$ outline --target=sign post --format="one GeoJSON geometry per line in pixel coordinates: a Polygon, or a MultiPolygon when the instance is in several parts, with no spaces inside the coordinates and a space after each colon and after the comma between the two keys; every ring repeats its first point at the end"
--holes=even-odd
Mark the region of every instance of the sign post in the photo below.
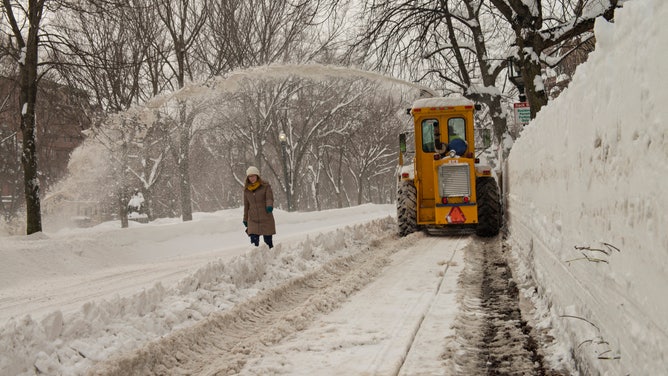
{"type": "Polygon", "coordinates": [[[530,122],[531,118],[530,106],[528,102],[518,102],[514,104],[514,108],[515,120],[516,124],[520,124],[524,126],[530,122]]]}

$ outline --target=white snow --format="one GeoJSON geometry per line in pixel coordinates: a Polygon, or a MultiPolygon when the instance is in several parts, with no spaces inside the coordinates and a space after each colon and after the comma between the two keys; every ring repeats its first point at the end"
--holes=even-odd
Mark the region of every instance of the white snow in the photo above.
{"type": "Polygon", "coordinates": [[[148,221],[148,215],[144,213],[140,213],[145,200],[142,193],[137,191],[133,195],[130,199],[128,203],[128,218],[133,220],[144,221],[148,221]]]}
{"type": "Polygon", "coordinates": [[[27,47],[22,47],[19,52],[19,58],[18,63],[21,65],[25,65],[26,54],[27,52],[27,47]]]}
{"type": "MultiPolygon", "coordinates": [[[[463,263],[463,247],[468,243],[468,239],[459,237],[443,238],[433,237],[419,247],[412,248],[407,244],[402,244],[390,264],[376,280],[350,298],[344,306],[312,324],[298,336],[291,336],[268,352],[249,361],[240,374],[251,375],[283,374],[288,375],[419,375],[444,374],[444,368],[441,361],[444,339],[453,333],[451,326],[457,313],[456,293],[457,277],[463,263]]],[[[404,242],[417,244],[421,235],[415,234],[404,242]]]]}
{"type": "Polygon", "coordinates": [[[452,106],[472,106],[475,104],[471,100],[458,96],[452,97],[445,97],[423,98],[417,100],[413,102],[412,109],[421,108],[449,107],[452,106]]]}
{"type": "MultiPolygon", "coordinates": [[[[668,278],[668,201],[664,193],[668,178],[668,102],[667,52],[668,30],[662,23],[668,16],[668,5],[664,0],[626,1],[612,25],[600,20],[596,26],[597,47],[587,63],[579,68],[569,88],[530,123],[515,143],[505,168],[511,252],[515,262],[515,279],[537,309],[534,328],[548,330],[561,348],[546,359],[554,363],[573,354],[579,361],[581,374],[665,374],[668,362],[668,303],[665,297],[668,278]]],[[[377,232],[389,233],[395,208],[391,205],[365,205],[353,208],[310,213],[276,212],[278,231],[274,250],[251,248],[241,226],[241,208],[209,214],[196,213],[193,222],[163,219],[147,224],[131,223],[130,229],[120,229],[118,223],[108,223],[89,229],[66,229],[58,232],[0,238],[0,375],[54,374],[81,375],[97,362],[203,320],[210,313],[225,310],[271,286],[314,269],[349,252],[359,244],[373,244],[377,232]]],[[[392,263],[371,284],[350,296],[350,302],[301,332],[274,345],[277,354],[251,359],[245,373],[268,372],[291,374],[322,370],[352,374],[395,371],[394,365],[368,354],[399,352],[407,325],[429,311],[442,320],[423,322],[430,331],[416,342],[420,349],[404,361],[427,374],[442,372],[424,359],[433,359],[444,337],[451,334],[451,323],[457,309],[452,292],[461,245],[450,243],[440,255],[428,246],[423,251],[426,262],[413,264],[409,253],[396,252],[392,263]],[[442,278],[444,288],[434,288],[439,262],[452,262],[442,278]],[[394,324],[405,316],[406,325],[394,324]],[[397,336],[386,334],[389,325],[397,336]]],[[[418,238],[407,237],[403,245],[418,238]]]]}
{"type": "Polygon", "coordinates": [[[50,234],[4,237],[0,249],[0,323],[0,374],[35,374],[35,367],[45,374],[82,375],[91,365],[121,350],[129,350],[181,327],[191,325],[212,312],[226,309],[265,288],[302,274],[350,251],[351,240],[347,226],[363,226],[363,233],[372,234],[375,228],[385,227],[395,210],[393,205],[364,205],[352,208],[311,213],[288,213],[276,209],[277,231],[275,249],[271,252],[265,247],[251,247],[242,225],[243,209],[228,210],[210,214],[196,213],[192,222],[182,222],[178,219],[163,219],[147,224],[130,223],[130,229],[121,229],[119,223],[106,223],[90,229],[69,229],[50,234]],[[380,224],[367,222],[380,219],[380,224]]]}
{"type": "Polygon", "coordinates": [[[161,107],[172,100],[200,98],[206,98],[217,93],[225,93],[237,91],[241,83],[248,78],[280,78],[285,79],[295,76],[317,80],[327,80],[333,78],[362,78],[388,86],[396,85],[407,88],[415,89],[429,96],[435,96],[436,92],[430,88],[424,86],[417,83],[383,75],[375,72],[366,71],[349,67],[310,63],[297,65],[289,64],[276,64],[253,67],[232,72],[228,75],[216,77],[213,81],[201,84],[195,83],[189,83],[180,90],[170,93],[166,93],[155,97],[145,106],[148,110],[137,108],[141,115],[151,119],[150,110],[161,107]]]}
{"type": "Polygon", "coordinates": [[[142,193],[138,192],[133,195],[128,203],[128,206],[132,208],[141,209],[142,206],[144,202],[144,198],[142,193]]]}
{"type": "Polygon", "coordinates": [[[623,2],[625,7],[617,12],[614,25],[598,19],[595,28],[597,45],[588,62],[578,68],[570,87],[553,103],[543,109],[515,143],[507,163],[508,211],[514,252],[540,286],[539,294],[552,308],[552,323],[559,340],[589,367],[586,374],[665,374],[668,364],[668,301],[666,297],[668,277],[668,202],[665,191],[668,180],[668,93],[667,52],[668,30],[662,24],[668,15],[668,4],[661,0],[623,2]]]}

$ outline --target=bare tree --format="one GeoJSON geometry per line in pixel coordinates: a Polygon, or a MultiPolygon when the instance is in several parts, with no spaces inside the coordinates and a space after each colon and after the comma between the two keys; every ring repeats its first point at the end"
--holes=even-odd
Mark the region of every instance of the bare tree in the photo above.
{"type": "MultiPolygon", "coordinates": [[[[176,89],[184,88],[186,76],[192,81],[194,72],[193,72],[189,55],[208,17],[208,9],[209,5],[207,0],[194,1],[190,0],[158,0],[157,5],[157,13],[171,39],[173,56],[163,56],[164,62],[174,75],[176,82],[176,89]]],[[[191,185],[189,161],[193,122],[196,116],[192,113],[188,113],[187,103],[180,103],[178,107],[179,115],[176,124],[177,134],[175,138],[168,138],[171,142],[170,149],[178,167],[180,194],[181,211],[182,221],[192,221],[191,185]]]]}
{"type": "Polygon", "coordinates": [[[347,168],[357,188],[357,204],[359,205],[366,201],[372,201],[369,193],[365,199],[364,194],[365,187],[370,191],[370,186],[379,186],[383,184],[373,184],[379,177],[393,173],[396,169],[397,146],[395,146],[396,136],[399,132],[400,122],[392,114],[396,112],[397,104],[390,96],[381,96],[377,97],[366,97],[364,105],[364,111],[361,111],[356,126],[349,134],[348,150],[344,157],[347,168]],[[384,121],[381,127],[376,124],[380,121],[384,121]]]}
{"type": "Polygon", "coordinates": [[[96,127],[91,134],[100,138],[99,142],[114,154],[113,163],[122,163],[113,170],[117,175],[108,190],[115,192],[121,227],[127,227],[127,206],[132,185],[139,181],[151,215],[150,205],[153,187],[160,178],[155,174],[162,171],[163,157],[168,147],[164,145],[160,148],[139,146],[154,145],[158,127],[152,128],[153,124],[141,124],[139,120],[123,121],[119,124],[133,128],[110,133],[121,136],[116,139],[107,137],[110,125],[116,121],[104,117],[127,111],[155,94],[159,87],[162,76],[153,76],[151,66],[159,38],[160,31],[155,22],[149,19],[151,5],[141,0],[135,0],[112,7],[102,7],[96,2],[85,2],[53,22],[60,30],[59,35],[49,35],[48,43],[52,46],[50,56],[63,82],[67,82],[69,86],[91,93],[95,105],[95,113],[90,113],[89,108],[81,106],[81,113],[95,120],[96,127]],[[146,128],[141,132],[136,131],[136,127],[146,128]],[[128,159],[128,152],[135,157],[128,159]]]}
{"type": "Polygon", "coordinates": [[[490,28],[483,26],[484,20],[495,21],[494,12],[483,12],[482,2],[477,0],[464,0],[452,6],[448,0],[440,0],[442,18],[445,24],[445,36],[434,40],[443,42],[431,43],[423,57],[428,58],[434,54],[441,55],[443,61],[451,61],[457,78],[453,80],[444,70],[428,71],[437,73],[444,81],[452,83],[468,98],[482,104],[486,105],[489,110],[490,118],[496,139],[500,143],[503,136],[507,131],[506,115],[502,103],[502,91],[496,88],[499,77],[506,67],[506,61],[503,57],[490,54],[488,46],[489,41],[498,42],[499,36],[503,37],[503,28],[490,28]],[[450,54],[442,54],[445,49],[450,54]]]}
{"type": "MultiPolygon", "coordinates": [[[[20,162],[17,158],[19,155],[20,147],[17,132],[14,127],[3,121],[0,124],[0,201],[0,217],[8,221],[15,217],[18,212],[23,201],[20,199],[23,186],[22,175],[20,167],[20,162]]],[[[8,93],[7,97],[0,99],[0,119],[4,120],[5,115],[15,115],[6,107],[6,102],[10,97],[8,93]]],[[[4,88],[5,85],[0,86],[4,88]]]]}
{"type": "Polygon", "coordinates": [[[602,16],[610,21],[614,16],[614,12],[618,5],[618,0],[589,1],[585,0],[563,0],[548,2],[537,0],[489,0],[511,26],[516,36],[513,45],[517,47],[513,55],[519,63],[528,101],[530,105],[532,119],[549,100],[541,77],[543,65],[556,66],[562,59],[551,57],[546,53],[556,50],[553,47],[562,45],[586,33],[590,33],[593,28],[596,18],[602,16]]]}
{"type": "Polygon", "coordinates": [[[29,0],[27,6],[7,0],[3,0],[3,9],[11,30],[14,50],[11,55],[19,66],[19,99],[21,107],[21,129],[23,142],[21,157],[24,173],[24,189],[27,216],[26,231],[27,235],[42,231],[40,195],[40,188],[38,174],[38,165],[36,155],[36,145],[35,132],[36,128],[35,115],[35,108],[37,103],[38,71],[39,58],[38,57],[40,28],[46,0],[29,0]],[[21,25],[17,19],[22,20],[21,25]]]}
{"type": "MultiPolygon", "coordinates": [[[[236,160],[230,159],[229,163],[233,171],[238,170],[241,174],[245,173],[245,168],[251,164],[259,168],[265,177],[274,176],[279,183],[282,192],[288,192],[283,170],[280,163],[281,153],[278,137],[280,123],[287,121],[289,99],[298,92],[305,83],[299,79],[268,79],[246,80],[235,93],[231,93],[217,114],[219,118],[218,123],[226,131],[226,138],[231,145],[228,150],[236,160]],[[235,165],[241,160],[245,167],[240,168],[235,165]]],[[[245,174],[235,179],[242,186],[245,174]]]]}
{"type": "MultiPolygon", "coordinates": [[[[41,215],[40,194],[35,137],[37,126],[36,119],[38,88],[42,76],[53,68],[76,65],[81,66],[80,61],[71,61],[73,44],[68,43],[67,33],[70,29],[68,24],[61,24],[62,28],[58,28],[58,17],[51,17],[55,26],[46,31],[43,27],[42,20],[46,11],[65,18],[73,11],[81,13],[96,12],[103,14],[110,9],[117,9],[125,3],[112,0],[92,1],[84,3],[61,0],[30,0],[25,5],[23,1],[2,0],[2,12],[8,22],[9,30],[1,30],[9,36],[10,45],[3,45],[2,52],[3,56],[11,56],[18,65],[19,97],[21,117],[21,129],[23,144],[22,151],[27,217],[27,234],[41,231],[41,215]]],[[[122,80],[124,75],[107,76],[109,86],[116,86],[115,80],[122,80]]],[[[80,97],[82,93],[74,90],[65,90],[80,97]]],[[[113,46],[109,46],[103,52],[108,53],[113,51],[113,46]]],[[[80,110],[87,111],[89,106],[85,104],[80,110]]],[[[60,77],[74,77],[71,75],[60,75],[60,77]]],[[[97,23],[90,30],[97,30],[97,23]]],[[[81,72],[75,70],[75,77],[81,72]]],[[[138,87],[135,81],[134,88],[138,87]]]]}
{"type": "Polygon", "coordinates": [[[573,40],[589,40],[584,35],[590,33],[595,18],[601,15],[611,18],[618,0],[591,1],[573,0],[492,0],[488,2],[477,0],[403,1],[388,1],[367,1],[364,16],[369,21],[360,43],[355,48],[363,47],[362,52],[357,58],[374,61],[376,69],[409,71],[412,79],[422,80],[431,76],[433,82],[445,82],[444,93],[456,92],[488,106],[497,143],[506,131],[506,113],[503,103],[505,81],[501,79],[509,58],[514,58],[521,68],[524,86],[533,117],[547,101],[541,77],[542,69],[546,66],[553,67],[582,43],[573,43],[573,40]],[[569,44],[575,46],[565,52],[562,47],[569,44]]]}
{"type": "Polygon", "coordinates": [[[337,7],[339,1],[307,0],[300,1],[280,0],[233,0],[209,3],[207,23],[201,38],[196,39],[192,57],[202,72],[214,77],[236,69],[275,63],[312,61],[322,56],[323,52],[333,47],[343,28],[342,18],[337,7]]]}
{"type": "Polygon", "coordinates": [[[364,15],[368,22],[364,33],[355,48],[361,48],[362,56],[369,61],[369,55],[375,57],[374,69],[389,70],[398,69],[398,73],[409,79],[440,86],[445,95],[456,92],[487,106],[496,136],[499,141],[506,130],[505,110],[502,104],[502,90],[497,89],[500,74],[504,72],[506,51],[502,48],[488,48],[489,42],[496,46],[504,37],[503,25],[498,25],[499,17],[482,6],[483,2],[475,0],[403,1],[389,1],[369,2],[364,15]],[[490,27],[488,23],[494,23],[496,27],[490,27]]]}
{"type": "MultiPolygon", "coordinates": [[[[348,148],[347,135],[343,134],[337,134],[330,136],[330,142],[317,149],[318,151],[318,160],[326,181],[330,187],[329,194],[333,198],[330,203],[324,203],[324,206],[330,206],[338,208],[342,208],[350,205],[350,199],[346,189],[345,180],[346,171],[344,158],[348,148]]],[[[320,190],[313,193],[326,197],[319,192],[324,191],[325,183],[319,185],[320,190]]]]}
{"type": "Polygon", "coordinates": [[[330,137],[337,134],[346,133],[351,123],[346,120],[347,115],[359,105],[359,99],[366,93],[362,88],[365,83],[346,80],[334,80],[320,85],[306,85],[292,95],[288,104],[288,115],[285,122],[282,122],[280,131],[286,134],[287,138],[286,145],[287,157],[288,180],[285,185],[286,193],[293,197],[292,209],[299,208],[299,195],[305,194],[301,188],[305,174],[305,170],[308,165],[308,158],[311,145],[315,143],[319,147],[329,142],[325,141],[330,137]]]}
{"type": "MultiPolygon", "coordinates": [[[[388,166],[394,170],[396,152],[393,147],[395,130],[392,105],[383,101],[388,99],[379,95],[376,101],[368,99],[380,88],[367,82],[347,79],[320,81],[294,77],[281,80],[250,80],[243,85],[243,90],[230,94],[226,103],[217,106],[218,139],[225,147],[213,147],[213,137],[206,137],[211,154],[226,160],[230,170],[243,174],[249,163],[258,166],[266,178],[271,178],[282,207],[292,211],[346,206],[350,204],[348,191],[357,191],[357,187],[368,190],[368,177],[388,173],[388,166]],[[349,165],[358,162],[356,158],[363,158],[366,169],[357,183],[351,180],[350,172],[358,169],[349,165]],[[281,132],[286,135],[285,145],[281,144],[278,137],[281,132]],[[384,150],[370,156],[366,150],[384,150]],[[352,154],[354,150],[360,151],[359,155],[352,154]]],[[[238,188],[243,182],[243,175],[234,178],[238,188]]],[[[369,199],[368,194],[359,200],[369,199]]]]}

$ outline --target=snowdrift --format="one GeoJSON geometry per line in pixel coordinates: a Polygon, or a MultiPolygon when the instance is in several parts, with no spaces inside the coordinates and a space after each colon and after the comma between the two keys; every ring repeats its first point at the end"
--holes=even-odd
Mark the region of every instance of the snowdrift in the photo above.
{"type": "Polygon", "coordinates": [[[666,70],[668,29],[662,25],[668,14],[668,4],[661,0],[625,2],[613,25],[598,19],[595,28],[597,45],[588,62],[578,68],[571,85],[555,102],[543,109],[514,146],[507,162],[509,228],[515,254],[539,286],[537,294],[552,306],[553,334],[570,346],[583,374],[665,374],[668,361],[668,302],[665,297],[668,274],[668,202],[664,193],[668,178],[668,111],[664,104],[668,101],[668,74],[666,70]]]}

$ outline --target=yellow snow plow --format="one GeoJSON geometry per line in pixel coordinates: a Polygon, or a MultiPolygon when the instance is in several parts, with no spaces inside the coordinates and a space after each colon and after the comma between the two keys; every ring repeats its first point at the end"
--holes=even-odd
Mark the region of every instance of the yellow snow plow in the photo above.
{"type": "Polygon", "coordinates": [[[499,187],[492,174],[491,166],[481,165],[475,156],[474,127],[474,112],[476,107],[473,102],[462,97],[419,98],[408,111],[412,115],[414,128],[414,153],[411,164],[405,163],[411,159],[406,157],[408,137],[406,133],[400,134],[400,171],[397,202],[397,214],[399,233],[402,237],[418,230],[427,230],[431,232],[444,232],[475,231],[478,235],[488,237],[497,235],[501,229],[502,217],[499,187]]]}

